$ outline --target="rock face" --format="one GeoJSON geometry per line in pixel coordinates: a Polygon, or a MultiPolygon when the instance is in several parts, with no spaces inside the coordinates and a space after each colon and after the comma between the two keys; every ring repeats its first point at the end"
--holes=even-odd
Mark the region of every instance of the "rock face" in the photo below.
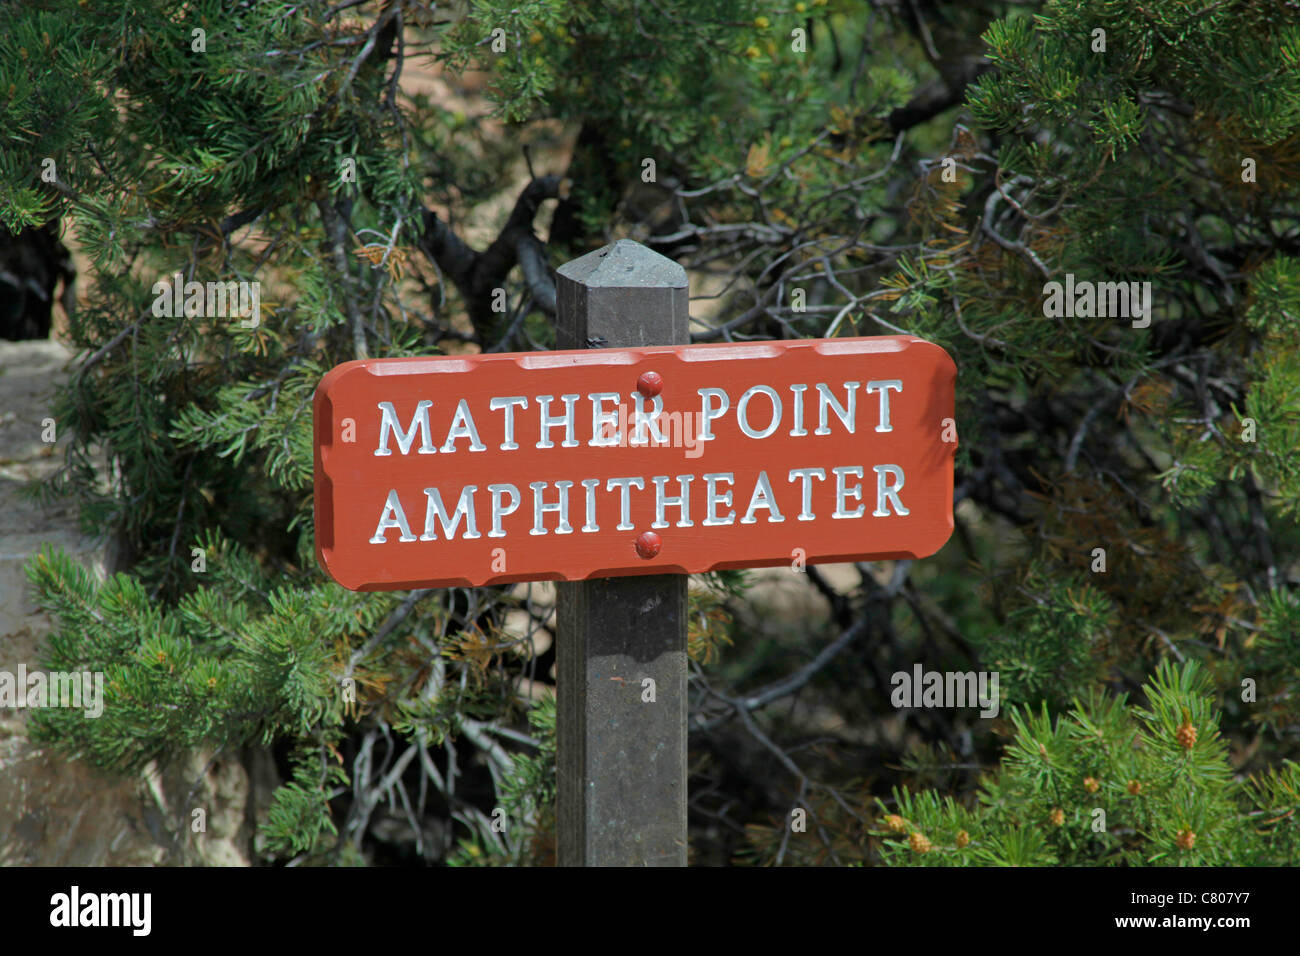
{"type": "MultiPolygon", "coordinates": [[[[129,777],[99,775],[84,764],[32,743],[27,736],[28,710],[0,707],[0,865],[99,865],[120,866],[173,864],[248,865],[252,843],[249,777],[238,754],[214,760],[200,752],[176,766],[129,777]],[[193,832],[201,818],[204,832],[193,832]]],[[[58,443],[49,443],[53,388],[67,378],[71,352],[59,343],[47,340],[0,344],[0,671],[39,670],[43,640],[54,624],[33,602],[23,566],[47,542],[80,559],[102,581],[107,570],[105,544],[79,534],[75,504],[65,500],[46,508],[19,495],[23,484],[54,472],[61,462],[64,437],[55,431],[58,443]]]]}
{"type": "Polygon", "coordinates": [[[61,300],[66,312],[72,300],[75,274],[71,253],[59,239],[59,221],[53,220],[40,227],[29,228],[15,235],[0,224],[0,338],[12,340],[46,339],[50,334],[57,287],[62,282],[61,300]]]}

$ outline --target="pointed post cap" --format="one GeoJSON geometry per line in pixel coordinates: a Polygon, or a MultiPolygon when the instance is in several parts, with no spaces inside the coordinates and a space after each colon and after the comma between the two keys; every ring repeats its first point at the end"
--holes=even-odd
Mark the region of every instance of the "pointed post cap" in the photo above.
{"type": "Polygon", "coordinates": [[[688,284],[685,269],[678,263],[633,240],[622,239],[567,263],[556,270],[559,276],[590,289],[599,288],[686,288],[688,284]]]}

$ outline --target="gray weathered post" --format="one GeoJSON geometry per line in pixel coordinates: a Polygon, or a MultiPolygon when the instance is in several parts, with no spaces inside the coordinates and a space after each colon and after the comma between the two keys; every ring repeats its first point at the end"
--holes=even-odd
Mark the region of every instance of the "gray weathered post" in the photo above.
{"type": "MultiPolygon", "coordinates": [[[[687,579],[684,574],[597,579],[559,585],[557,617],[558,699],[558,863],[563,866],[682,866],[686,865],[687,737],[687,579]],[[643,702],[643,679],[654,679],[655,702],[643,702]]],[[[621,240],[560,267],[557,282],[557,349],[688,344],[688,287],[683,267],[634,241],[621,240]]],[[[640,530],[628,532],[630,550],[640,530]]]]}

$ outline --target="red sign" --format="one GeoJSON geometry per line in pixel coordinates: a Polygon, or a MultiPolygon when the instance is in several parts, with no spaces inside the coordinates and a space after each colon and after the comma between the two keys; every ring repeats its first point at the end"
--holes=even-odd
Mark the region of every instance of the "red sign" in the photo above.
{"type": "Polygon", "coordinates": [[[601,577],[856,560],[926,557],[941,548],[952,532],[955,364],[940,347],[911,336],[353,361],[326,374],[315,394],[315,514],[318,558],[334,580],[355,591],[601,577]]]}

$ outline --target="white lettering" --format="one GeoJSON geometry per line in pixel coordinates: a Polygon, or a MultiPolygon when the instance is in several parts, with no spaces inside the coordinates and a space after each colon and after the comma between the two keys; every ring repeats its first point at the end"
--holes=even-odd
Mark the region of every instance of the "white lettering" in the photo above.
{"type": "Polygon", "coordinates": [[[470,439],[470,452],[480,452],[486,450],[486,446],[481,442],[473,417],[470,412],[467,400],[461,399],[458,405],[444,445],[441,450],[445,453],[455,452],[455,439],[465,437],[470,439]]]}
{"type": "Polygon", "coordinates": [[[468,485],[463,487],[454,513],[449,516],[444,505],[439,489],[435,487],[423,489],[427,499],[424,531],[419,540],[424,541],[437,540],[435,533],[435,518],[441,522],[444,536],[449,540],[453,538],[463,516],[467,526],[461,538],[470,539],[481,537],[477,531],[474,508],[474,494],[477,489],[476,485],[468,485]]]}
{"type": "Polygon", "coordinates": [[[869,394],[875,391],[880,391],[880,403],[879,422],[875,428],[875,432],[889,432],[893,430],[890,423],[889,390],[893,389],[901,392],[903,386],[900,380],[867,381],[865,392],[869,394]]]}
{"type": "Polygon", "coordinates": [[[725,494],[717,494],[716,482],[722,481],[732,485],[734,481],[734,473],[717,473],[703,475],[706,486],[706,517],[702,525],[709,526],[720,526],[733,524],[735,517],[734,511],[729,511],[725,519],[720,519],[716,513],[717,505],[722,504],[730,507],[732,503],[732,491],[728,490],[725,494]]]}
{"type": "Polygon", "coordinates": [[[850,434],[854,434],[856,415],[856,391],[860,384],[859,382],[846,382],[847,396],[847,408],[839,404],[825,383],[818,383],[816,387],[819,399],[819,425],[815,431],[815,435],[828,435],[832,432],[828,425],[828,411],[832,409],[850,434]]]}
{"type": "Polygon", "coordinates": [[[600,479],[584,479],[581,484],[585,490],[586,514],[586,520],[580,531],[584,532],[596,532],[600,530],[595,521],[595,492],[601,483],[600,479]]]}
{"type": "Polygon", "coordinates": [[[534,505],[534,525],[530,532],[531,535],[544,535],[548,533],[543,524],[543,513],[553,511],[559,514],[557,534],[569,534],[573,530],[569,522],[569,489],[574,482],[565,480],[554,482],[559,494],[559,502],[552,504],[543,504],[543,492],[548,482],[542,481],[529,483],[533,491],[534,505]]]}
{"type": "Polygon", "coordinates": [[[743,433],[748,437],[756,439],[766,438],[775,432],[780,423],[782,415],[782,402],[776,391],[767,385],[759,385],[751,388],[743,394],[737,405],[737,419],[743,433]],[[765,394],[770,400],[773,407],[772,419],[766,429],[760,432],[750,428],[747,417],[747,407],[749,400],[756,394],[765,394]]]}
{"type": "Polygon", "coordinates": [[[400,532],[399,541],[408,542],[418,540],[411,532],[395,488],[388,493],[385,506],[374,535],[369,539],[370,543],[379,544],[386,544],[386,531],[392,528],[398,528],[400,532]]]}
{"type": "Polygon", "coordinates": [[[574,438],[575,424],[575,403],[581,396],[577,394],[567,394],[560,397],[566,407],[562,415],[554,416],[549,415],[549,406],[554,397],[549,395],[537,396],[540,418],[540,439],[536,444],[536,448],[543,449],[555,447],[549,437],[551,429],[562,424],[565,429],[565,437],[561,443],[561,447],[576,447],[580,443],[574,438]]]}
{"type": "Polygon", "coordinates": [[[771,485],[766,471],[760,471],[746,514],[741,519],[741,523],[750,524],[758,522],[753,512],[759,508],[764,508],[769,511],[768,523],[775,523],[783,522],[784,518],[778,510],[774,500],[771,485]]]}
{"type": "Polygon", "coordinates": [[[730,407],[730,398],[724,389],[716,388],[702,388],[697,391],[702,400],[701,419],[702,423],[699,434],[699,441],[706,441],[711,440],[715,437],[712,433],[711,422],[724,416],[730,407]],[[719,399],[718,406],[712,405],[712,399],[719,399]]]}
{"type": "Polygon", "coordinates": [[[843,466],[832,469],[836,479],[836,509],[831,518],[854,518],[861,517],[864,512],[864,505],[858,505],[855,510],[850,512],[845,510],[846,498],[850,497],[861,501],[862,489],[860,484],[853,487],[847,487],[845,479],[850,476],[862,478],[864,473],[862,466],[843,466]]]}
{"type": "Polygon", "coordinates": [[[644,407],[644,397],[639,391],[634,394],[633,399],[635,405],[633,419],[633,436],[629,441],[629,445],[640,445],[647,444],[647,426],[653,431],[655,444],[663,444],[667,442],[667,438],[660,429],[658,421],[663,409],[663,402],[662,397],[657,395],[652,398],[652,407],[650,413],[646,414],[644,407]]]}
{"type": "Polygon", "coordinates": [[[593,436],[587,445],[595,447],[617,447],[619,443],[619,434],[620,416],[618,411],[606,411],[603,407],[604,403],[609,401],[618,402],[621,397],[619,393],[592,393],[587,396],[592,403],[592,428],[593,436]]]}
{"type": "Polygon", "coordinates": [[[488,537],[504,537],[506,533],[502,530],[501,519],[515,512],[520,504],[520,496],[518,488],[514,484],[505,483],[488,485],[488,490],[491,496],[491,509],[492,529],[489,533],[488,537]],[[507,495],[511,498],[508,508],[502,508],[502,498],[507,495]]]}
{"type": "Polygon", "coordinates": [[[789,433],[790,437],[802,437],[808,434],[804,426],[804,405],[803,394],[807,389],[807,384],[793,384],[789,387],[794,394],[793,409],[793,426],[789,433]]]}
{"type": "Polygon", "coordinates": [[[656,496],[656,518],[651,527],[660,529],[670,527],[664,515],[667,506],[680,508],[680,519],[677,523],[677,527],[692,527],[694,523],[689,518],[689,486],[694,477],[693,475],[678,475],[677,479],[681,494],[675,497],[665,496],[667,476],[656,476],[651,479],[655,486],[656,496]]]}
{"type": "Polygon", "coordinates": [[[392,402],[382,402],[377,405],[382,413],[378,449],[374,452],[374,456],[385,456],[393,454],[388,447],[388,439],[390,432],[395,433],[399,449],[402,455],[408,454],[418,428],[421,438],[420,454],[434,454],[436,450],[431,440],[428,413],[433,403],[429,400],[421,400],[418,404],[410,426],[406,431],[402,429],[392,402]]]}
{"type": "Polygon", "coordinates": [[[634,487],[640,490],[644,489],[644,479],[640,477],[626,477],[622,478],[609,478],[606,491],[612,491],[616,488],[621,489],[621,519],[616,530],[630,530],[635,528],[630,519],[630,488],[634,487]]]}
{"type": "Polygon", "coordinates": [[[895,513],[904,516],[908,515],[909,511],[902,505],[897,493],[904,485],[904,472],[899,466],[891,464],[873,466],[877,476],[877,499],[876,508],[873,512],[874,518],[890,515],[886,502],[892,501],[895,513]],[[886,476],[896,477],[896,484],[886,485],[886,476]]]}
{"type": "Polygon", "coordinates": [[[515,407],[528,408],[528,398],[521,396],[510,396],[508,397],[492,397],[489,402],[489,409],[493,411],[505,410],[504,427],[504,441],[500,446],[500,450],[516,450],[519,446],[515,443],[514,412],[515,407]]]}
{"type": "Polygon", "coordinates": [[[825,480],[825,469],[817,468],[799,468],[790,470],[788,480],[793,483],[797,478],[802,479],[802,504],[798,520],[805,521],[814,520],[815,516],[811,509],[812,479],[825,480]]]}

